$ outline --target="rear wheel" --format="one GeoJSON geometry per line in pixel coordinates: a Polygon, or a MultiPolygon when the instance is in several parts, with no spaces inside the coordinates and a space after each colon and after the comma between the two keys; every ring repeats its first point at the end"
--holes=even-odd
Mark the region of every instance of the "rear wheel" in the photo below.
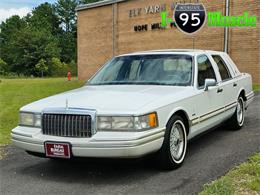
{"type": "Polygon", "coordinates": [[[161,168],[169,170],[175,169],[179,167],[180,167],[184,160],[186,153],[187,145],[187,141],[186,128],[184,124],[184,120],[179,116],[178,115],[174,115],[167,124],[166,129],[164,141],[162,147],[159,152],[157,158],[159,164],[161,168]]]}
{"type": "Polygon", "coordinates": [[[237,105],[235,113],[234,113],[229,122],[230,127],[234,130],[238,130],[242,128],[244,124],[245,114],[245,106],[243,98],[240,96],[237,101],[237,105]]]}

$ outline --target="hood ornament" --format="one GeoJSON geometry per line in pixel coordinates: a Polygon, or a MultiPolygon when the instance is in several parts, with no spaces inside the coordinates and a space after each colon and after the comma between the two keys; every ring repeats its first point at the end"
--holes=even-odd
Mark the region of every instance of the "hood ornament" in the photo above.
{"type": "Polygon", "coordinates": [[[68,99],[66,97],[66,107],[65,107],[67,111],[69,109],[68,104],[68,99]]]}

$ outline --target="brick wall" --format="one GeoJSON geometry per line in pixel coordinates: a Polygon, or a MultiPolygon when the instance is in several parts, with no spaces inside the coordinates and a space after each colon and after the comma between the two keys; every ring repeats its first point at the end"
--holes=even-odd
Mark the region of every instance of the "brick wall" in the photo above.
{"type": "Polygon", "coordinates": [[[112,49],[112,15],[111,6],[106,6],[96,9],[91,9],[84,11],[78,12],[78,44],[77,42],[78,48],[78,71],[79,79],[89,79],[91,75],[93,75],[96,71],[102,64],[113,56],[112,49]]]}
{"type": "MultiPolygon", "coordinates": [[[[166,4],[169,12],[172,0],[165,0],[161,1],[155,0],[131,0],[114,5],[110,5],[101,7],[79,11],[78,16],[78,57],[79,79],[87,79],[104,63],[114,55],[138,51],[157,49],[182,48],[193,48],[193,46],[198,49],[223,50],[224,44],[224,28],[214,28],[205,26],[199,32],[192,36],[184,34],[176,28],[169,28],[162,30],[150,30],[143,32],[134,32],[134,26],[138,24],[148,24],[160,22],[160,14],[145,14],[143,10],[139,16],[129,18],[129,9],[143,8],[149,5],[166,4]],[[114,16],[112,9],[114,7],[114,16]],[[114,42],[112,38],[114,34],[114,42]],[[114,22],[114,29],[112,24],[114,22]]],[[[229,43],[231,56],[237,64],[239,68],[242,72],[248,72],[253,75],[253,79],[255,83],[260,83],[259,44],[259,19],[257,28],[230,29],[230,38],[229,43]]],[[[231,15],[240,15],[245,11],[249,10],[250,15],[259,15],[259,4],[256,0],[251,3],[242,3],[245,1],[235,0],[231,0],[231,15]]],[[[223,16],[225,11],[225,0],[203,0],[202,2],[208,11],[222,11],[223,16]]]]}
{"type": "Polygon", "coordinates": [[[241,72],[246,72],[250,73],[253,77],[253,82],[259,84],[260,84],[260,63],[259,59],[260,55],[260,36],[259,32],[260,28],[260,17],[259,19],[260,14],[259,12],[260,4],[259,0],[246,0],[248,1],[240,0],[231,0],[231,15],[243,15],[244,11],[248,11],[250,15],[257,15],[258,19],[257,28],[231,28],[230,30],[229,53],[233,60],[236,64],[241,72]]]}

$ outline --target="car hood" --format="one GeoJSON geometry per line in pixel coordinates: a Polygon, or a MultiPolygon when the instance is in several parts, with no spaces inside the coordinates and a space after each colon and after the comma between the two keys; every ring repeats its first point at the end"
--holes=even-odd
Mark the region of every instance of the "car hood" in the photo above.
{"type": "MultiPolygon", "coordinates": [[[[139,110],[146,105],[159,100],[168,99],[170,95],[176,100],[183,96],[191,87],[164,86],[144,85],[114,85],[112,86],[85,86],[81,88],[63,93],[46,98],[40,100],[27,105],[22,108],[21,107],[21,111],[36,112],[41,112],[45,109],[50,108],[65,108],[67,103],[69,108],[94,109],[99,113],[105,114],[108,113],[122,113],[120,114],[129,113],[134,113],[139,110]]],[[[168,103],[164,101],[165,105],[168,103]]]]}

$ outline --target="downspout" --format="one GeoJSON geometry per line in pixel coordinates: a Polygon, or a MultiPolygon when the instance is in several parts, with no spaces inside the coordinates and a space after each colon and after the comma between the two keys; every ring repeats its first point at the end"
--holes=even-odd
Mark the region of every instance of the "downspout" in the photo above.
{"type": "MultiPolygon", "coordinates": [[[[228,48],[229,48],[228,42],[229,44],[229,27],[225,27],[224,36],[224,52],[228,53],[229,52],[228,48]]],[[[225,5],[225,16],[229,16],[230,14],[230,0],[226,0],[225,5]]]]}
{"type": "Polygon", "coordinates": [[[114,40],[115,36],[115,30],[114,15],[115,11],[114,6],[114,4],[112,4],[112,54],[114,58],[115,54],[115,44],[114,40]]]}
{"type": "Polygon", "coordinates": [[[112,4],[112,53],[113,57],[116,55],[117,51],[116,52],[117,45],[116,40],[117,42],[116,38],[117,40],[117,3],[113,3],[115,4],[112,4]]]}

